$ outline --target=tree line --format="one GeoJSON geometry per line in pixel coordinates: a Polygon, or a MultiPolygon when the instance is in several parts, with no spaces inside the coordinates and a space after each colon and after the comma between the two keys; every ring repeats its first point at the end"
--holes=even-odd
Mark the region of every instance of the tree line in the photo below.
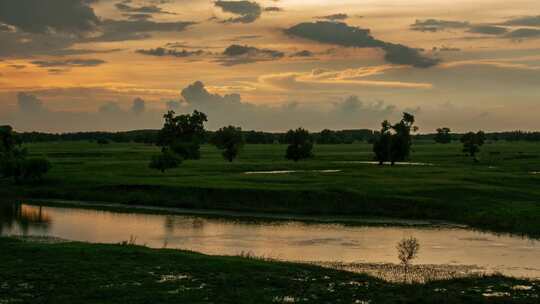
{"type": "MultiPolygon", "coordinates": [[[[154,144],[157,142],[159,130],[132,130],[134,131],[116,132],[83,132],[61,133],[27,132],[16,133],[23,143],[69,141],[89,141],[103,143],[126,143],[133,142],[137,143],[154,144]]],[[[357,142],[364,142],[373,143],[381,131],[366,129],[338,130],[323,129],[323,131],[311,133],[314,144],[351,144],[357,142]]],[[[246,144],[283,144],[287,143],[285,132],[270,132],[250,130],[242,130],[246,144]]],[[[511,141],[528,141],[533,142],[540,141],[540,132],[514,131],[507,132],[484,132],[485,140],[496,141],[500,140],[511,141]]],[[[450,132],[449,128],[439,128],[434,133],[422,134],[416,134],[412,137],[417,140],[434,141],[438,143],[459,141],[467,133],[450,132]],[[440,129],[448,129],[445,134],[443,130],[443,140],[440,141],[440,129]]],[[[206,130],[201,143],[209,143],[215,131],[206,130]]]]}

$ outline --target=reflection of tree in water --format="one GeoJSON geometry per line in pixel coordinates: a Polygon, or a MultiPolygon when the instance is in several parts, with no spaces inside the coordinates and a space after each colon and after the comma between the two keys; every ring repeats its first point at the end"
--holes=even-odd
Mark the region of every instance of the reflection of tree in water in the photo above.
{"type": "Polygon", "coordinates": [[[48,214],[44,211],[42,206],[30,206],[22,204],[0,204],[0,234],[4,233],[4,229],[11,230],[16,225],[18,226],[24,235],[26,235],[30,229],[38,229],[47,230],[51,224],[52,220],[48,214]]]}

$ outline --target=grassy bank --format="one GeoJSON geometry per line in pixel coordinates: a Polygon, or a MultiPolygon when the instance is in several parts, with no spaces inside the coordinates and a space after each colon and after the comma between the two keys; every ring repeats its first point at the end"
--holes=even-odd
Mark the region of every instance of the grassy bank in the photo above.
{"type": "Polygon", "coordinates": [[[217,257],[176,250],[158,250],[128,245],[96,245],[80,243],[63,243],[53,244],[29,242],[0,237],[0,303],[317,303],[521,303],[536,303],[540,290],[540,283],[497,276],[464,278],[411,285],[388,283],[369,276],[299,264],[273,262],[235,257],[217,257]]]}
{"type": "Polygon", "coordinates": [[[448,220],[477,227],[536,236],[540,235],[540,186],[540,175],[530,173],[540,170],[540,144],[498,142],[485,145],[482,149],[480,164],[475,164],[461,153],[461,147],[458,143],[446,145],[416,142],[411,161],[434,164],[429,166],[377,166],[358,162],[372,160],[371,146],[367,144],[339,145],[319,145],[315,147],[315,159],[295,163],[284,160],[285,145],[247,145],[237,162],[227,163],[213,146],[203,146],[201,161],[185,161],[181,167],[163,174],[148,168],[149,157],[159,151],[155,147],[138,144],[119,144],[101,145],[83,142],[60,142],[27,145],[33,154],[47,156],[53,164],[53,169],[43,184],[18,186],[6,180],[0,181],[0,196],[16,198],[44,198],[106,202],[188,208],[233,210],[238,211],[332,215],[385,216],[403,218],[448,220]],[[271,171],[275,170],[300,170],[290,174],[243,174],[248,171],[271,171]],[[312,170],[343,170],[339,172],[321,172],[312,170]]]}

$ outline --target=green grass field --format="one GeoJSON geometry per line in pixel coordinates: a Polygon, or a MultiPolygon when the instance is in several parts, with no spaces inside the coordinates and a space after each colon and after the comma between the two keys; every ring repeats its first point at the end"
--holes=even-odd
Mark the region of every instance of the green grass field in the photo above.
{"type": "Polygon", "coordinates": [[[76,243],[44,244],[5,238],[0,238],[0,303],[223,303],[461,303],[537,303],[540,290],[539,282],[508,278],[500,276],[473,277],[435,281],[424,284],[402,284],[390,283],[365,275],[298,264],[233,257],[208,256],[191,252],[162,249],[151,249],[129,245],[107,245],[76,243]]]}
{"type": "Polygon", "coordinates": [[[319,145],[314,147],[315,158],[295,163],[284,159],[285,145],[246,145],[239,159],[233,163],[224,162],[218,150],[211,146],[202,146],[202,160],[184,162],[180,168],[162,173],[147,168],[150,157],[160,151],[156,147],[140,144],[118,144],[100,145],[88,142],[64,142],[29,144],[25,146],[35,155],[46,155],[53,164],[53,168],[42,184],[16,185],[10,180],[0,180],[0,196],[14,198],[47,198],[195,208],[205,208],[244,211],[308,214],[329,214],[447,220],[480,228],[540,236],[540,175],[530,173],[540,170],[540,143],[498,142],[485,144],[480,155],[481,162],[477,165],[461,153],[461,145],[457,143],[445,145],[428,142],[414,142],[411,161],[432,163],[432,166],[381,166],[353,162],[372,160],[371,144],[319,145]],[[285,174],[268,174],[246,175],[245,171],[269,171],[273,170],[303,170],[307,171],[285,174]],[[343,170],[331,174],[309,170],[343,170]]]}

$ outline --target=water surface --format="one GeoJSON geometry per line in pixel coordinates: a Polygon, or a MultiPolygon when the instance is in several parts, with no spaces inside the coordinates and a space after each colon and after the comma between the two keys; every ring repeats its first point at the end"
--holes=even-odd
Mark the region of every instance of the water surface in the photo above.
{"type": "Polygon", "coordinates": [[[395,246],[400,239],[411,236],[417,237],[421,245],[419,257],[415,260],[415,264],[477,265],[489,271],[497,271],[509,275],[540,278],[540,242],[522,237],[481,232],[462,228],[428,227],[394,227],[348,226],[337,224],[318,224],[289,221],[272,222],[264,221],[238,221],[227,218],[211,218],[187,215],[163,215],[136,213],[124,213],[73,208],[50,207],[25,204],[0,205],[0,235],[52,236],[72,240],[105,243],[118,243],[135,237],[137,243],[156,248],[162,247],[188,249],[208,254],[231,255],[246,253],[286,260],[300,261],[398,263],[395,246]]]}

